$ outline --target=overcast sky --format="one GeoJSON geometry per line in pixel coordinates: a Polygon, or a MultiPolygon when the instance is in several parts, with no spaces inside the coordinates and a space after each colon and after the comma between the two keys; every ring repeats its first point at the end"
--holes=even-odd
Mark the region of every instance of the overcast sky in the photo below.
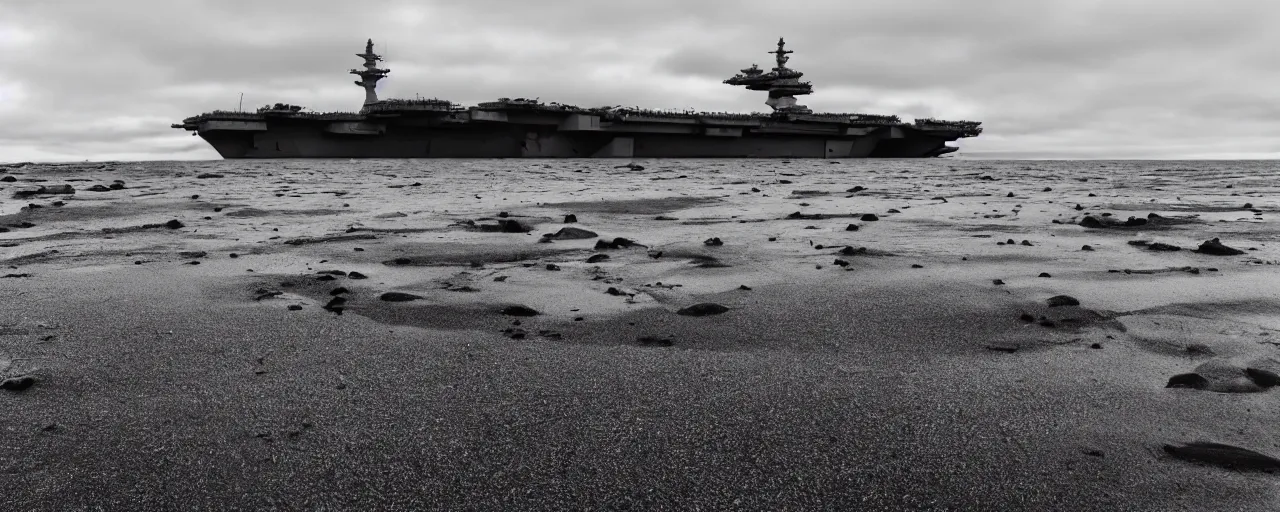
{"type": "Polygon", "coordinates": [[[816,110],[984,121],[985,134],[960,142],[966,157],[1031,158],[1278,158],[1280,147],[1280,2],[1233,0],[790,0],[473,0],[441,1],[295,0],[0,0],[0,160],[218,159],[208,144],[168,125],[204,111],[235,108],[243,92],[245,108],[286,101],[319,111],[358,110],[364,94],[346,71],[359,65],[365,39],[372,37],[392,74],[378,85],[381,97],[439,97],[468,105],[509,95],[588,106],[616,105],[748,112],[766,110],[764,94],[720,83],[752,62],[768,67],[777,37],[784,36],[795,53],[789,63],[813,81],[816,92],[800,101],[816,110]]]}

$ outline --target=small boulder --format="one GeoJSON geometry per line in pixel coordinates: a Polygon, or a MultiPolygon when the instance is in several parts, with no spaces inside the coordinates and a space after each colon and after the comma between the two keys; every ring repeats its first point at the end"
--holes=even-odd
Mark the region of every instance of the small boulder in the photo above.
{"type": "Polygon", "coordinates": [[[1080,304],[1079,300],[1073,297],[1066,295],[1057,295],[1046,300],[1049,307],[1074,306],[1079,306],[1080,304]]]}
{"type": "Polygon", "coordinates": [[[197,175],[197,179],[204,179],[223,178],[225,175],[214,173],[202,173],[197,175]]]}
{"type": "Polygon", "coordinates": [[[566,214],[563,222],[567,224],[571,223],[575,223],[578,222],[576,215],[572,214],[566,214]]]}
{"type": "Polygon", "coordinates": [[[422,299],[423,297],[412,294],[401,292],[386,292],[379,296],[380,300],[388,302],[407,302],[415,300],[422,299]]]}
{"type": "Polygon", "coordinates": [[[533,309],[523,305],[511,305],[502,309],[501,313],[508,316],[529,317],[540,315],[540,313],[533,309]]]}
{"type": "Polygon", "coordinates": [[[546,235],[547,238],[551,238],[559,240],[573,240],[597,238],[599,236],[597,233],[584,229],[573,227],[567,227],[561,229],[555,233],[550,235],[546,235]]]}
{"type": "Polygon", "coordinates": [[[1185,373],[1171,377],[1165,387],[1168,388],[1180,388],[1203,389],[1209,385],[1209,381],[1204,377],[1196,373],[1185,373]]]}
{"type": "Polygon", "coordinates": [[[112,189],[100,184],[96,184],[86,190],[96,192],[108,192],[112,189]]]}
{"type": "Polygon", "coordinates": [[[1246,375],[1256,384],[1260,387],[1265,388],[1280,386],[1280,376],[1274,372],[1262,369],[1254,368],[1250,367],[1245,370],[1246,375]]]}
{"type": "Polygon", "coordinates": [[[868,213],[870,214],[865,214],[861,216],[860,220],[866,222],[878,221],[880,219],[877,215],[868,213]]]}
{"type": "Polygon", "coordinates": [[[1224,256],[1241,255],[1245,252],[1222,244],[1218,238],[1203,242],[1194,252],[1202,254],[1224,256]]]}
{"type": "Polygon", "coordinates": [[[1147,250],[1158,251],[1173,252],[1182,250],[1177,246],[1160,242],[1156,242],[1147,246],[1147,250]]]}
{"type": "Polygon", "coordinates": [[[596,263],[610,259],[609,255],[603,254],[596,254],[589,257],[586,261],[588,263],[596,263]]]}
{"type": "Polygon", "coordinates": [[[27,375],[23,375],[6,378],[0,381],[0,389],[9,391],[20,392],[30,388],[34,385],[36,381],[35,377],[27,375]]]}
{"type": "Polygon", "coordinates": [[[677,311],[677,315],[690,316],[698,317],[716,315],[729,311],[729,307],[714,303],[699,303],[684,308],[677,311]]]}

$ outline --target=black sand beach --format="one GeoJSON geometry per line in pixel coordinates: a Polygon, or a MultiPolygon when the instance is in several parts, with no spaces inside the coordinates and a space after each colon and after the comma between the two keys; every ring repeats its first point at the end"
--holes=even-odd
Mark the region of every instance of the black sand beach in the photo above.
{"type": "Polygon", "coordinates": [[[0,480],[14,509],[331,509],[335,508],[763,510],[1268,510],[1280,501],[1280,407],[1272,379],[1280,370],[1280,313],[1274,164],[1255,162],[981,162],[957,160],[836,162],[644,161],[645,171],[612,168],[613,162],[444,161],[120,163],[4,168],[0,243],[0,372],[22,389],[0,390],[0,480]],[[75,194],[15,194],[67,183],[75,194]],[[589,229],[596,237],[548,236],[564,228],[589,229]]]}

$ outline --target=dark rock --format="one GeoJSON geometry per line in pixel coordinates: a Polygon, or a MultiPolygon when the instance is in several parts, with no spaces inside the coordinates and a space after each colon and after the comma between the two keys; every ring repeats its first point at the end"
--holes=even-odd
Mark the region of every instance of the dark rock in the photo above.
{"type": "Polygon", "coordinates": [[[777,237],[769,237],[767,240],[771,242],[775,242],[777,239],[777,237]]]}
{"type": "Polygon", "coordinates": [[[96,184],[86,190],[96,192],[108,192],[112,189],[100,184],[96,184]]]}
{"type": "Polygon", "coordinates": [[[860,220],[866,222],[878,221],[880,219],[874,214],[865,214],[861,216],[860,220]]]}
{"type": "Polygon", "coordinates": [[[1076,298],[1066,295],[1057,295],[1046,300],[1049,307],[1074,306],[1079,306],[1080,302],[1076,298]]]}
{"type": "Polygon", "coordinates": [[[1280,386],[1280,375],[1267,370],[1254,368],[1246,368],[1245,373],[1254,383],[1261,387],[1266,388],[1280,386]]]}
{"type": "Polygon", "coordinates": [[[323,271],[319,271],[315,273],[323,275],[328,275],[344,277],[348,275],[346,272],[339,270],[327,270],[323,271]]]}
{"type": "Polygon", "coordinates": [[[791,214],[787,215],[786,219],[818,220],[823,218],[821,214],[804,214],[798,211],[791,214]]]}
{"type": "Polygon", "coordinates": [[[586,261],[588,263],[595,263],[607,260],[611,257],[605,254],[596,254],[589,257],[586,261]]]}
{"type": "Polygon", "coordinates": [[[1099,343],[1092,343],[1090,346],[1091,349],[1101,349],[1104,347],[1099,343]]]}
{"type": "Polygon", "coordinates": [[[842,267],[846,267],[850,265],[848,261],[840,259],[835,259],[833,263],[838,266],[842,267]]]}
{"type": "Polygon", "coordinates": [[[532,229],[513,219],[503,219],[498,221],[502,232],[509,233],[525,233],[530,231],[532,229]]]}
{"type": "Polygon", "coordinates": [[[569,227],[561,229],[555,233],[550,235],[543,235],[546,237],[561,240],[575,240],[596,238],[599,236],[597,233],[584,229],[573,227],[569,227]]]}
{"type": "Polygon", "coordinates": [[[1043,272],[1039,274],[1038,277],[1045,278],[1050,278],[1052,277],[1049,273],[1045,272],[1043,272]]]}
{"type": "Polygon", "coordinates": [[[912,263],[911,268],[916,269],[924,268],[923,265],[917,264],[913,264],[912,263]]]}
{"type": "Polygon", "coordinates": [[[2,178],[0,178],[0,182],[16,182],[17,180],[15,176],[9,175],[10,176],[5,176],[2,178]]]}
{"type": "Polygon", "coordinates": [[[677,311],[677,314],[685,316],[693,316],[698,317],[722,314],[730,309],[720,304],[712,303],[699,303],[684,308],[677,311]]]}
{"type": "Polygon", "coordinates": [[[291,311],[298,311],[303,309],[303,306],[295,304],[294,305],[290,305],[286,308],[291,311]]]}
{"type": "Polygon", "coordinates": [[[1051,192],[1052,190],[1052,188],[1050,187],[1045,187],[1043,190],[1043,192],[1051,192]]]}
{"type": "Polygon", "coordinates": [[[1015,197],[1015,194],[1012,192],[1008,192],[1006,196],[1007,198],[1011,198],[1015,197]]]}
{"type": "Polygon", "coordinates": [[[574,223],[578,222],[577,216],[573,214],[569,214],[564,217],[564,221],[563,222],[567,224],[570,223],[574,223]]]}
{"type": "Polygon", "coordinates": [[[745,285],[740,285],[739,290],[747,291],[751,291],[753,289],[745,285]]]}
{"type": "MultiPolygon", "coordinates": [[[[193,200],[199,199],[200,195],[196,194],[189,197],[193,200]]],[[[283,195],[284,194],[277,194],[277,197],[279,197],[283,195]]]]}
{"type": "Polygon", "coordinates": [[[355,271],[350,271],[347,276],[350,279],[367,279],[367,276],[359,272],[355,271]]]}
{"type": "Polygon", "coordinates": [[[0,381],[0,390],[5,390],[9,391],[20,392],[30,388],[36,383],[35,377],[27,375],[23,375],[6,378],[0,381]]]}
{"type": "Polygon", "coordinates": [[[598,240],[595,246],[595,250],[616,249],[630,247],[634,245],[640,245],[635,242],[626,238],[616,237],[612,241],[606,242],[602,240],[598,240]]]}
{"type": "Polygon", "coordinates": [[[545,265],[545,269],[549,271],[560,271],[561,269],[558,265],[550,263],[549,263],[545,265]]]}
{"type": "Polygon", "coordinates": [[[723,246],[724,244],[719,237],[713,237],[715,238],[710,238],[704,241],[704,245],[709,246],[723,246]]]}
{"type": "Polygon", "coordinates": [[[1021,243],[1021,245],[1026,246],[1033,246],[1033,243],[1028,240],[1023,240],[1021,243]]]}
{"type": "Polygon", "coordinates": [[[177,254],[181,257],[186,258],[203,258],[207,256],[207,252],[203,251],[181,251],[177,254]]]}
{"type": "Polygon", "coordinates": [[[845,231],[858,231],[860,227],[854,224],[849,224],[845,229],[845,231]]]}
{"type": "Polygon", "coordinates": [[[1196,373],[1186,373],[1172,376],[1166,385],[1166,388],[1180,388],[1203,389],[1208,386],[1209,382],[1206,378],[1196,373]]]}
{"type": "Polygon", "coordinates": [[[109,185],[108,188],[112,190],[121,190],[126,188],[125,183],[122,181],[117,180],[109,185]]]}
{"type": "Polygon", "coordinates": [[[540,313],[533,309],[523,305],[510,305],[501,310],[501,314],[509,316],[530,317],[539,315],[540,313]]]}
{"type": "Polygon", "coordinates": [[[1086,228],[1097,229],[1102,229],[1108,227],[1108,224],[1095,217],[1086,215],[1080,222],[1079,225],[1086,228]]]}
{"type": "Polygon", "coordinates": [[[508,212],[500,212],[498,215],[498,217],[503,218],[507,218],[510,216],[508,212]]]}
{"type": "Polygon", "coordinates": [[[330,295],[336,296],[338,295],[350,293],[350,291],[344,287],[338,287],[331,291],[330,295]]]}
{"type": "Polygon", "coordinates": [[[999,279],[994,279],[992,282],[993,285],[997,285],[998,286],[1007,284],[1003,281],[1004,280],[999,279]]]}
{"type": "Polygon", "coordinates": [[[1240,255],[1245,252],[1222,244],[1218,238],[1215,238],[1204,242],[1194,251],[1202,254],[1223,256],[1240,255]]]}
{"type": "Polygon", "coordinates": [[[336,296],[331,298],[332,299],[321,308],[331,311],[335,309],[340,308],[346,304],[347,300],[346,298],[336,296]]]}
{"type": "Polygon", "coordinates": [[[854,193],[866,190],[866,188],[861,186],[856,186],[847,190],[845,191],[849,193],[854,193]]]}
{"type": "Polygon", "coordinates": [[[1214,351],[1206,345],[1196,343],[1198,344],[1191,344],[1185,347],[1185,352],[1194,356],[1202,356],[1213,355],[1214,351]]]}
{"type": "Polygon", "coordinates": [[[1245,209],[1251,209],[1255,207],[1251,204],[1253,203],[1245,203],[1242,208],[1245,209]]]}
{"type": "Polygon", "coordinates": [[[197,179],[204,179],[223,178],[225,175],[214,173],[202,173],[196,176],[197,179]]]}
{"type": "Polygon", "coordinates": [[[1024,312],[1020,315],[1019,319],[1024,322],[1030,323],[1035,321],[1035,317],[1028,313],[1024,312]]]}
{"type": "Polygon", "coordinates": [[[1280,472],[1280,459],[1275,458],[1258,452],[1226,444],[1207,442],[1195,442],[1177,446],[1167,444],[1163,446],[1163,451],[1174,458],[1186,461],[1208,464],[1238,471],[1259,471],[1271,473],[1280,472]]]}
{"type": "Polygon", "coordinates": [[[1094,251],[1094,248],[1090,245],[1086,245],[1088,244],[1082,246],[1081,250],[1084,251],[1094,251]]]}
{"type": "Polygon", "coordinates": [[[1177,246],[1159,242],[1150,244],[1147,248],[1148,250],[1172,252],[1181,250],[1181,248],[1177,246]]]}
{"type": "Polygon", "coordinates": [[[606,291],[607,294],[614,296],[624,296],[628,295],[628,294],[614,287],[609,287],[606,291]]]}
{"type": "Polygon", "coordinates": [[[678,220],[678,218],[667,216],[660,215],[654,218],[654,220],[663,221],[673,221],[678,220]]]}
{"type": "Polygon", "coordinates": [[[74,194],[76,190],[70,185],[53,185],[51,186],[39,186],[38,188],[30,190],[22,190],[14,192],[14,198],[23,198],[38,195],[63,194],[74,194]]]}
{"type": "Polygon", "coordinates": [[[380,300],[390,302],[406,302],[421,299],[423,299],[423,297],[412,294],[401,292],[386,292],[379,296],[380,300]]]}
{"type": "Polygon", "coordinates": [[[668,347],[673,346],[673,342],[671,339],[664,337],[646,336],[642,336],[636,339],[638,343],[643,346],[668,347]]]}
{"type": "Polygon", "coordinates": [[[171,229],[180,229],[186,226],[178,220],[174,219],[164,223],[164,227],[171,229]]]}

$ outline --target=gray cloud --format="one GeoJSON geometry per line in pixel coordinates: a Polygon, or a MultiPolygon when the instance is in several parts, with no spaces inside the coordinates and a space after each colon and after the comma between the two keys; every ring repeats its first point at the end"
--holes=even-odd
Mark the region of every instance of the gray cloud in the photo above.
{"type": "Polygon", "coordinates": [[[435,96],[469,104],[502,96],[526,96],[589,106],[621,104],[665,108],[748,111],[766,110],[762,95],[719,83],[752,62],[767,66],[776,37],[785,36],[796,53],[791,63],[816,84],[815,94],[803,101],[814,109],[984,120],[985,135],[962,143],[964,155],[1000,157],[1185,157],[1280,156],[1280,60],[1271,55],[1280,41],[1271,25],[1280,18],[1280,4],[1240,0],[1198,1],[919,0],[884,3],[814,0],[793,2],[652,0],[648,2],[471,0],[467,2],[288,0],[259,1],[151,0],[66,2],[8,2],[0,19],[0,159],[215,158],[213,150],[167,125],[204,110],[234,107],[243,91],[247,108],[281,100],[323,111],[358,109],[361,94],[345,71],[358,65],[364,38],[373,36],[392,71],[381,93],[390,97],[435,96]]]}

